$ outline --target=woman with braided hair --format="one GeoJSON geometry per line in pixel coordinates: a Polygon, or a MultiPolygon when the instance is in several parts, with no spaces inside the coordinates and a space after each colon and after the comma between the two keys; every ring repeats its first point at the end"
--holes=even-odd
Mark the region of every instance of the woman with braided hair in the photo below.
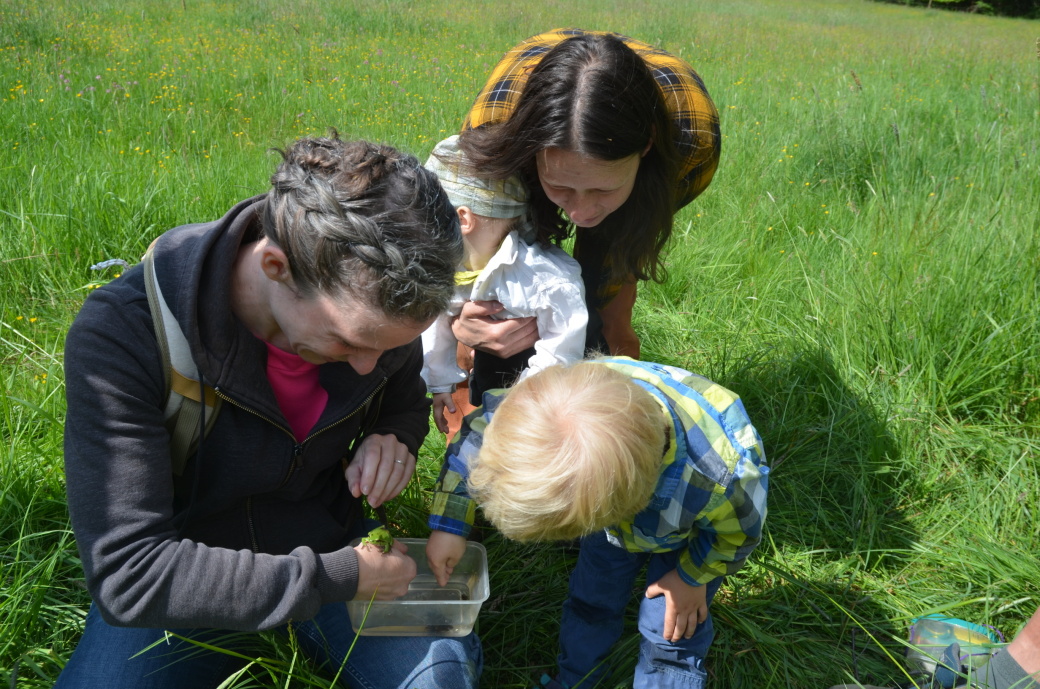
{"type": "Polygon", "coordinates": [[[456,217],[435,177],[413,158],[386,146],[340,139],[335,135],[299,140],[284,151],[269,192],[238,203],[221,220],[172,228],[151,248],[156,281],[187,342],[199,381],[222,401],[220,411],[182,468],[175,464],[163,413],[168,393],[141,266],[90,295],[70,330],[66,344],[67,416],[65,456],[69,509],[92,603],[81,642],[58,679],[57,687],[216,687],[255,657],[248,632],[273,629],[292,634],[300,648],[349,687],[476,687],[482,662],[477,638],[357,637],[356,644],[344,600],[393,599],[406,591],[416,566],[398,542],[390,553],[347,545],[365,532],[361,496],[375,507],[398,494],[411,478],[429,419],[418,336],[448,304],[462,247],[456,217]]]}

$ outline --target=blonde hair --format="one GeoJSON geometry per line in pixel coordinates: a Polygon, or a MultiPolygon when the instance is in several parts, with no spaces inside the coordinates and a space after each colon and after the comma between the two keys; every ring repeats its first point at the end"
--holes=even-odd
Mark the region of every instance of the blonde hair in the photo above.
{"type": "Polygon", "coordinates": [[[668,436],[665,411],[652,395],[623,374],[596,362],[583,362],[570,366],[552,366],[523,380],[507,393],[484,433],[481,450],[470,468],[469,490],[489,520],[507,537],[518,541],[572,539],[632,517],[646,507],[656,485],[668,436]]]}

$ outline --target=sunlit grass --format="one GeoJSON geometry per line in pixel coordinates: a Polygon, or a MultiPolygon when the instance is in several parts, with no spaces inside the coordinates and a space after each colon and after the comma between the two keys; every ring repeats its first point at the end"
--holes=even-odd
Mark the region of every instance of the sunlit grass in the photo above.
{"type": "MultiPolygon", "coordinates": [[[[108,258],[136,261],[153,236],[174,225],[217,217],[236,201],[264,190],[276,159],[267,149],[334,127],[346,135],[387,141],[423,159],[436,141],[453,132],[500,54],[526,36],[560,25],[614,30],[663,46],[687,58],[703,76],[722,114],[722,164],[709,191],[678,215],[665,284],[642,286],[635,317],[647,357],[707,374],[740,393],[766,442],[773,478],[767,538],[745,569],[722,588],[715,607],[718,636],[708,664],[716,687],[821,687],[856,677],[874,685],[903,679],[902,644],[910,618],[938,610],[1013,632],[1040,604],[1040,486],[1040,239],[1038,24],[849,0],[618,3],[393,1],[324,3],[100,2],[29,3],[0,0],[0,355],[4,393],[0,400],[0,676],[19,687],[50,686],[77,641],[88,601],[65,511],[61,448],[64,407],[61,363],[64,332],[87,293],[119,272],[88,267],[108,258]]],[[[554,662],[559,611],[574,553],[558,546],[516,546],[487,530],[493,593],[480,618],[489,687],[526,687],[554,662]]],[[[271,635],[261,638],[256,663],[228,686],[325,685],[292,644],[271,635]]],[[[437,472],[443,440],[434,434],[421,452],[418,480],[389,510],[397,529],[423,536],[426,493],[437,472]]],[[[635,661],[636,635],[629,633],[612,659],[622,684],[635,661]]]]}

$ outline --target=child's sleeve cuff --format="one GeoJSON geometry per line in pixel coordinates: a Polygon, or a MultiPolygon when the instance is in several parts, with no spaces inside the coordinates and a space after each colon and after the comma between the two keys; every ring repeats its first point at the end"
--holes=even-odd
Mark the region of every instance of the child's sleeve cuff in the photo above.
{"type": "Polygon", "coordinates": [[[428,524],[431,529],[445,532],[465,537],[469,535],[475,520],[475,502],[470,498],[456,494],[438,491],[434,493],[428,524]]]}

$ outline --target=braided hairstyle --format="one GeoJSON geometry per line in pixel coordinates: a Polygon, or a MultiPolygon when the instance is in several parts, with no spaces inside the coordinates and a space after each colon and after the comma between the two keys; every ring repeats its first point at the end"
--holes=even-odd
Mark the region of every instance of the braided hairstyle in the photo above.
{"type": "Polygon", "coordinates": [[[302,297],[318,293],[336,297],[349,294],[380,310],[391,318],[421,322],[430,320],[447,308],[454,289],[454,272],[463,252],[457,216],[435,176],[420,165],[416,158],[385,145],[341,140],[334,129],[328,137],[301,138],[279,154],[284,158],[274,175],[262,218],[263,235],[285,252],[294,284],[302,297]]]}

